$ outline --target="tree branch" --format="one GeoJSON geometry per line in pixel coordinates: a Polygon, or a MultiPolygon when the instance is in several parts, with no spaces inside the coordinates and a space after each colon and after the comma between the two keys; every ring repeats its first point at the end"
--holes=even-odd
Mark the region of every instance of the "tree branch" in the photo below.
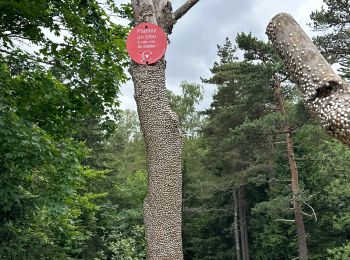
{"type": "Polygon", "coordinates": [[[199,2],[199,0],[187,0],[187,2],[185,3],[174,12],[174,18],[176,22],[178,20],[187,13],[195,4],[199,2]]]}
{"type": "Polygon", "coordinates": [[[295,83],[302,92],[304,101],[311,114],[316,117],[330,135],[339,140],[350,147],[350,134],[348,130],[348,125],[350,121],[350,111],[347,110],[350,97],[350,84],[336,74],[309,37],[291,15],[284,13],[280,13],[271,20],[267,29],[267,33],[273,45],[278,51],[281,57],[284,61],[290,75],[290,80],[295,83]]]}
{"type": "Polygon", "coordinates": [[[2,52],[10,55],[14,53],[7,51],[3,49],[0,49],[0,52],[2,52]]]}
{"type": "Polygon", "coordinates": [[[311,216],[310,214],[310,216],[315,218],[315,221],[317,221],[317,216],[313,207],[309,204],[305,202],[302,202],[309,207],[312,211],[313,212],[311,216]]]}
{"type": "Polygon", "coordinates": [[[278,222],[293,223],[295,222],[295,220],[283,219],[275,219],[274,221],[278,222]]]}
{"type": "Polygon", "coordinates": [[[279,141],[277,142],[273,142],[273,144],[286,144],[286,141],[279,141]]]}
{"type": "Polygon", "coordinates": [[[227,209],[219,208],[210,208],[212,209],[200,208],[201,207],[196,208],[184,207],[184,211],[191,213],[200,213],[217,212],[226,212],[230,214],[232,214],[232,211],[227,209]]]}

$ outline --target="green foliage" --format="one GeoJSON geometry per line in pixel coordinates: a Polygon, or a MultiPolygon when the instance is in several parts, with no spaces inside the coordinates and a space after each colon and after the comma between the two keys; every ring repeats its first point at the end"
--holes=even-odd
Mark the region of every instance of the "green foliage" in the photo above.
{"type": "Polygon", "coordinates": [[[82,255],[82,259],[145,259],[146,251],[146,245],[144,233],[142,214],[142,205],[147,189],[147,179],[145,151],[144,143],[140,131],[136,111],[121,111],[117,124],[117,130],[107,139],[102,144],[89,158],[88,162],[98,169],[102,169],[108,173],[88,183],[87,189],[93,193],[106,195],[94,201],[98,207],[93,224],[86,227],[92,234],[82,255]]]}
{"type": "MultiPolygon", "coordinates": [[[[34,92],[23,83],[18,91],[32,92],[28,95],[19,94],[15,91],[12,96],[20,95],[27,103],[27,107],[32,105],[31,102],[36,102],[38,95],[47,102],[51,95],[56,95],[55,107],[61,115],[56,115],[56,120],[52,124],[58,123],[58,118],[63,115],[67,116],[67,121],[61,124],[67,123],[76,127],[85,128],[92,119],[96,120],[101,129],[109,131],[113,128],[113,120],[118,102],[116,96],[120,83],[127,80],[122,68],[126,65],[126,53],[124,44],[127,28],[114,24],[109,20],[107,12],[108,6],[113,7],[112,2],[108,0],[104,7],[96,1],[59,1],[41,0],[37,2],[23,0],[23,1],[9,1],[1,3],[0,14],[1,21],[0,46],[1,60],[8,64],[11,75],[15,75],[23,73],[26,80],[38,82],[43,71],[51,71],[46,81],[42,81],[34,92]],[[60,82],[60,88],[65,88],[64,94],[59,101],[57,93],[52,92],[47,83],[55,80],[60,82]],[[30,48],[22,48],[23,44],[27,44],[30,48]],[[101,121],[101,116],[108,115],[101,121]],[[27,74],[31,76],[26,79],[27,74]]],[[[45,123],[51,121],[42,119],[45,123]]],[[[43,107],[36,107],[39,111],[43,107]]],[[[55,126],[60,130],[60,125],[55,126]]],[[[32,114],[36,111],[28,111],[32,114]]]]}
{"type": "Polygon", "coordinates": [[[349,55],[350,51],[349,46],[349,42],[350,34],[349,30],[350,24],[350,4],[348,1],[340,0],[323,0],[326,6],[318,10],[311,13],[312,25],[315,31],[322,32],[322,35],[315,37],[315,42],[328,60],[332,63],[338,63],[342,66],[340,69],[344,77],[349,78],[349,55]]]}
{"type": "Polygon", "coordinates": [[[232,63],[239,58],[234,56],[234,55],[236,51],[236,47],[234,47],[228,37],[226,37],[225,42],[223,45],[217,45],[218,50],[217,53],[220,58],[220,64],[231,63],[232,63]]]}
{"type": "Polygon", "coordinates": [[[91,243],[95,244],[97,239],[101,244],[97,249],[99,250],[98,259],[124,259],[137,260],[146,259],[146,244],[142,216],[142,205],[147,189],[147,174],[143,171],[137,171],[117,183],[114,188],[103,202],[99,210],[97,226],[98,230],[99,238],[95,237],[91,243]]]}
{"type": "MultiPolygon", "coordinates": [[[[110,198],[116,179],[115,168],[98,165],[96,156],[107,136],[112,135],[116,127],[118,101],[116,97],[120,84],[127,79],[123,70],[127,63],[124,41],[128,28],[113,24],[108,17],[114,11],[119,12],[112,0],[101,4],[96,1],[27,1],[8,1],[0,3],[0,89],[0,259],[98,259],[101,248],[91,246],[91,242],[101,242],[95,238],[112,237],[111,229],[99,224],[104,223],[102,217],[110,198]],[[102,187],[93,187],[97,183],[106,184],[102,187]],[[103,228],[109,231],[100,235],[103,228]],[[112,186],[108,185],[113,178],[112,186]]],[[[115,233],[116,239],[123,237],[126,251],[132,243],[140,245],[135,254],[144,254],[140,207],[136,202],[130,206],[136,208],[131,215],[137,220],[130,230],[124,229],[115,233]],[[135,235],[126,235],[132,229],[135,235]]],[[[110,212],[120,217],[119,224],[128,221],[129,215],[118,205],[119,201],[114,201],[110,212]]],[[[122,6],[123,16],[128,13],[127,6],[122,6]]],[[[143,186],[136,189],[139,193],[145,185],[142,178],[143,186]]],[[[134,188],[126,185],[126,190],[134,188]]],[[[109,224],[116,225],[116,221],[109,224]]]]}
{"type": "MultiPolygon", "coordinates": [[[[211,71],[214,75],[204,82],[217,85],[218,89],[210,108],[205,112],[207,119],[203,127],[200,145],[203,148],[200,159],[202,166],[196,169],[201,171],[201,175],[195,179],[190,175],[187,181],[192,183],[185,184],[185,193],[191,198],[185,212],[185,218],[189,223],[184,227],[185,237],[185,251],[186,259],[231,259],[235,257],[233,227],[233,204],[232,191],[242,185],[247,185],[248,189],[247,196],[251,196],[259,189],[263,192],[266,185],[266,171],[268,158],[272,154],[267,150],[270,144],[274,128],[270,123],[277,120],[272,116],[268,117],[273,107],[273,90],[271,84],[271,75],[274,69],[269,64],[247,60],[240,61],[236,59],[226,60],[226,57],[235,57],[234,49],[227,39],[223,48],[219,46],[219,52],[221,63],[215,63],[211,71]],[[255,184],[259,183],[254,190],[250,182],[255,184]],[[204,193],[200,193],[204,186],[204,193]],[[232,53],[227,53],[228,49],[232,53]]],[[[254,40],[249,34],[241,36],[254,40]]]]}
{"type": "Polygon", "coordinates": [[[1,117],[4,121],[1,137],[1,167],[2,177],[0,182],[1,194],[1,216],[0,220],[1,226],[1,233],[0,257],[4,259],[35,259],[49,257],[60,259],[65,258],[69,255],[79,254],[82,250],[85,242],[90,237],[89,233],[80,226],[80,219],[84,212],[88,212],[93,215],[95,209],[92,205],[90,200],[96,197],[78,193],[83,187],[85,176],[85,171],[80,162],[87,151],[72,140],[64,140],[56,141],[42,130],[33,124],[25,123],[16,117],[2,114],[1,117]]]}
{"type": "Polygon", "coordinates": [[[197,84],[191,84],[186,82],[182,82],[180,86],[182,90],[181,95],[177,95],[168,90],[168,96],[171,108],[179,117],[180,122],[182,130],[189,136],[194,136],[199,129],[201,123],[201,119],[199,114],[196,110],[196,105],[198,105],[203,98],[203,93],[202,95],[203,90],[201,86],[197,84]]]}
{"type": "Polygon", "coordinates": [[[346,245],[341,247],[329,249],[328,251],[329,255],[329,257],[327,257],[327,260],[346,260],[350,259],[350,245],[348,242],[346,245]]]}
{"type": "Polygon", "coordinates": [[[246,189],[246,195],[249,249],[251,258],[264,260],[277,259],[294,259],[297,255],[297,239],[291,198],[290,175],[283,130],[286,125],[291,125],[294,130],[295,157],[298,162],[300,194],[305,221],[310,259],[348,259],[349,219],[348,197],[349,185],[349,149],[334,141],[330,141],[321,128],[311,120],[305,108],[300,102],[299,92],[287,81],[282,84],[283,95],[288,116],[281,115],[276,108],[271,77],[275,74],[282,79],[284,66],[269,45],[248,34],[241,33],[237,36],[236,41],[239,49],[243,50],[245,60],[239,61],[215,63],[212,69],[213,77],[204,81],[218,86],[211,108],[205,111],[207,117],[203,125],[201,135],[197,137],[188,151],[195,160],[185,160],[184,183],[185,204],[184,221],[184,235],[185,259],[235,259],[235,251],[233,227],[233,204],[232,193],[235,188],[244,185],[246,189]]]}
{"type": "Polygon", "coordinates": [[[140,171],[138,171],[133,174],[135,175],[128,176],[125,183],[121,185],[116,186],[118,197],[129,204],[131,206],[139,206],[142,204],[143,200],[145,197],[147,189],[147,173],[140,171]]]}
{"type": "Polygon", "coordinates": [[[79,251],[80,243],[88,238],[89,234],[79,228],[76,224],[85,205],[79,207],[69,202],[78,200],[80,196],[77,192],[81,189],[84,179],[84,169],[79,162],[88,154],[83,145],[70,138],[58,138],[61,133],[60,124],[54,124],[61,112],[57,107],[59,96],[64,96],[65,90],[61,83],[51,77],[50,73],[39,71],[33,74],[23,73],[11,77],[9,67],[2,63],[0,74],[2,90],[0,94],[0,154],[0,169],[1,173],[0,186],[0,207],[1,239],[0,252],[1,258],[10,259],[34,259],[56,254],[62,257],[75,251],[79,251]],[[70,233],[71,240],[63,238],[70,233]],[[45,115],[48,121],[43,121],[45,115]]]}
{"type": "MultiPolygon", "coordinates": [[[[147,168],[144,143],[135,111],[119,111],[117,96],[120,84],[126,80],[123,70],[127,63],[124,40],[129,28],[114,24],[108,17],[112,13],[132,21],[130,4],[118,6],[112,1],[35,1],[0,1],[0,259],[146,259],[146,245],[142,216],[142,205],[147,189],[147,168]]],[[[185,259],[202,260],[236,258],[233,227],[233,191],[244,185],[251,259],[294,259],[297,255],[297,242],[295,226],[290,222],[294,217],[291,208],[290,174],[282,130],[286,123],[294,128],[295,157],[298,163],[299,177],[310,259],[350,259],[349,239],[350,229],[350,150],[328,138],[317,124],[313,123],[301,102],[298,91],[287,81],[282,86],[288,117],[276,112],[272,74],[284,79],[284,66],[270,45],[249,34],[239,33],[236,38],[237,48],[228,38],[218,48],[219,61],[211,69],[212,77],[203,81],[216,85],[217,90],[210,108],[200,115],[195,108],[203,98],[201,85],[182,82],[180,94],[168,93],[172,109],[178,114],[186,135],[183,152],[183,235],[185,259]],[[236,48],[243,52],[245,58],[240,60],[236,57],[236,48]]],[[[344,75],[348,77],[348,29],[349,3],[345,1],[324,0],[328,7],[312,13],[315,29],[328,30],[326,34],[315,40],[331,60],[342,63],[344,75]]]]}

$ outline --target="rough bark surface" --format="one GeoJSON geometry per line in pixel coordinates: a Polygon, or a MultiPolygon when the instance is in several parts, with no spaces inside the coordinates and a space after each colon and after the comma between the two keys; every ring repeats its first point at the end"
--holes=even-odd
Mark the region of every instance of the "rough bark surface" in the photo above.
{"type": "MultiPolygon", "coordinates": [[[[144,203],[144,218],[147,246],[147,260],[183,260],[181,224],[182,226],[182,190],[181,157],[183,138],[178,117],[171,109],[166,95],[165,76],[166,61],[163,59],[151,65],[142,65],[132,62],[129,71],[133,79],[135,91],[135,98],[142,132],[145,140],[148,166],[148,193],[144,203]]],[[[147,22],[155,24],[163,28],[166,33],[170,34],[175,21],[170,0],[131,0],[136,24],[147,22]]],[[[185,13],[190,9],[191,5],[183,12],[185,13]]]]}
{"type": "MultiPolygon", "coordinates": [[[[292,195],[293,207],[297,232],[298,242],[298,251],[300,260],[308,260],[308,254],[305,228],[302,214],[302,210],[300,198],[300,194],[298,177],[298,173],[297,164],[295,158],[294,147],[292,137],[292,131],[290,125],[285,125],[284,131],[286,134],[286,138],[288,158],[291,172],[292,195]]],[[[280,113],[285,116],[287,115],[284,105],[284,103],[281,91],[281,85],[280,81],[276,75],[274,77],[275,82],[275,86],[274,90],[278,108],[280,113]]]]}
{"type": "Polygon", "coordinates": [[[350,147],[350,86],[337,75],[307,35],[290,14],[282,13],[275,16],[268,25],[266,33],[271,41],[286,63],[292,81],[296,83],[303,93],[304,100],[311,113],[315,115],[320,121],[329,134],[336,138],[350,147]]]}
{"type": "Polygon", "coordinates": [[[144,220],[148,247],[147,254],[149,260],[178,260],[183,258],[181,232],[182,179],[181,172],[181,162],[182,136],[177,115],[171,111],[166,95],[165,80],[165,66],[164,62],[158,62],[153,66],[133,64],[129,70],[133,78],[135,89],[135,97],[140,120],[141,127],[145,140],[147,153],[148,171],[148,193],[144,203],[144,220]]]}

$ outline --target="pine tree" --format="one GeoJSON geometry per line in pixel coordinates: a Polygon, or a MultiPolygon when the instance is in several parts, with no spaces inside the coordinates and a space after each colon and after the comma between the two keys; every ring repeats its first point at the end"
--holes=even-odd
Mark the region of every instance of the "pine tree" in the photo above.
{"type": "Polygon", "coordinates": [[[350,51],[349,44],[350,34],[349,30],[350,26],[350,4],[348,1],[340,0],[324,0],[324,7],[311,13],[312,25],[313,29],[318,32],[321,32],[322,34],[314,38],[315,44],[320,48],[321,52],[327,59],[331,63],[337,63],[342,66],[340,69],[342,76],[348,79],[350,78],[350,51]]]}

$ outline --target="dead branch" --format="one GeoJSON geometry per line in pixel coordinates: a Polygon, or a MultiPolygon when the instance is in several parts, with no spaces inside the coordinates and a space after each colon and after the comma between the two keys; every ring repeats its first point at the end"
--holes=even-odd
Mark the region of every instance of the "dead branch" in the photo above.
{"type": "Polygon", "coordinates": [[[308,206],[312,211],[312,214],[310,216],[315,218],[315,221],[317,221],[317,216],[313,207],[309,204],[305,202],[303,203],[308,206]]]}
{"type": "Polygon", "coordinates": [[[174,18],[176,22],[178,20],[187,13],[195,4],[199,2],[199,0],[187,0],[186,3],[185,3],[174,12],[174,18]]]}
{"type": "Polygon", "coordinates": [[[273,221],[280,222],[284,222],[290,224],[290,223],[294,223],[295,221],[296,220],[282,219],[276,219],[273,221]]]}

